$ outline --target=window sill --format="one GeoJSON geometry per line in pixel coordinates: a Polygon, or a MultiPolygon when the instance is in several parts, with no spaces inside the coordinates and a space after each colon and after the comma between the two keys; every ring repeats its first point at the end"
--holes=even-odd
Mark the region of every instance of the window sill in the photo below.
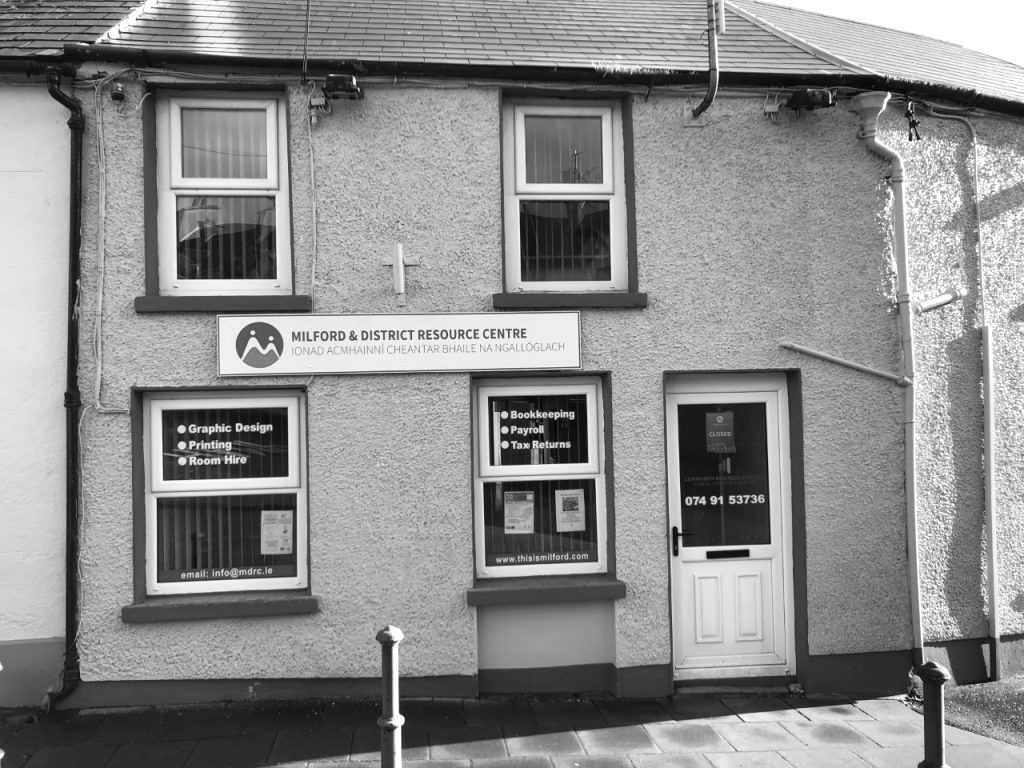
{"type": "Polygon", "coordinates": [[[493,293],[492,300],[494,309],[544,309],[567,308],[647,308],[647,294],[635,292],[518,292],[519,293],[493,293]]]}
{"type": "Polygon", "coordinates": [[[610,577],[585,575],[581,576],[552,576],[482,580],[467,591],[467,603],[471,606],[576,602],[622,599],[626,594],[626,583],[610,577]]]}
{"type": "Polygon", "coordinates": [[[166,296],[146,295],[135,298],[135,309],[137,313],[211,312],[310,312],[312,308],[312,298],[307,295],[199,296],[166,296]]]}
{"type": "Polygon", "coordinates": [[[258,617],[309,614],[319,612],[319,598],[313,595],[301,593],[283,593],[249,593],[156,597],[147,599],[143,602],[122,607],[122,620],[126,623],[142,623],[247,617],[258,617]]]}

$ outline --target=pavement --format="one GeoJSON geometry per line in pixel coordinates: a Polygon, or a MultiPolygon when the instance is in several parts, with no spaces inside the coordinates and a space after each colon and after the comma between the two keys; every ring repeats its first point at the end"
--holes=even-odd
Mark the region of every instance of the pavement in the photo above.
{"type": "MultiPolygon", "coordinates": [[[[916,768],[924,759],[923,717],[899,697],[866,699],[724,692],[686,693],[657,700],[621,700],[612,698],[529,700],[402,700],[399,708],[406,721],[401,731],[404,768],[879,768],[916,768]]],[[[13,715],[0,719],[1,768],[357,768],[380,763],[379,703],[319,700],[295,703],[237,703],[169,709],[100,709],[13,715]]],[[[945,728],[945,760],[948,768],[1024,768],[1024,749],[949,726],[945,728]]]]}

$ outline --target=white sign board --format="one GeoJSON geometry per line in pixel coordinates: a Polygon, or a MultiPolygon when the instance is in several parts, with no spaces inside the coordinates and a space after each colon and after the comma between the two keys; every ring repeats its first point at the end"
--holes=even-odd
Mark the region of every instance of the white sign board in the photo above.
{"type": "Polygon", "coordinates": [[[218,367],[220,376],[264,376],[360,373],[575,369],[581,366],[579,312],[471,313],[469,314],[317,315],[219,316],[217,321],[218,367]]]}

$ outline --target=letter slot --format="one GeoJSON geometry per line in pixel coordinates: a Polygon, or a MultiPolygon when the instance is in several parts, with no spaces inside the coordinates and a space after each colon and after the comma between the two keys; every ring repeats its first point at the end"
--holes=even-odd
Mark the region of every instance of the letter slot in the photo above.
{"type": "Polygon", "coordinates": [[[750,557],[750,549],[734,549],[732,550],[724,550],[710,551],[706,552],[706,558],[709,559],[746,558],[750,557]]]}

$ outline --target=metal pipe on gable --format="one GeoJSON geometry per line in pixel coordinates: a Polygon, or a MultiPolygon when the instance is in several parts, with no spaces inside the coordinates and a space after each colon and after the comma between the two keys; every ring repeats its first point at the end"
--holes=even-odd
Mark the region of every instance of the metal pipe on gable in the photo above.
{"type": "Polygon", "coordinates": [[[915,431],[916,411],[914,346],[907,247],[903,160],[899,153],[884,144],[877,138],[878,120],[891,95],[887,92],[870,92],[856,95],[851,101],[851,107],[861,116],[862,128],[858,135],[874,153],[889,161],[891,170],[890,180],[893,193],[893,247],[896,264],[899,333],[902,355],[902,373],[907,383],[904,387],[905,503],[913,649],[913,662],[915,667],[923,663],[922,621],[920,588],[918,528],[916,501],[916,470],[915,431]]]}
{"type": "Polygon", "coordinates": [[[990,652],[991,680],[1001,680],[1000,658],[1001,644],[1001,630],[999,610],[1000,573],[998,566],[998,498],[995,486],[996,442],[995,364],[992,333],[987,321],[986,303],[987,291],[982,238],[982,223],[980,200],[977,135],[973,125],[965,116],[946,112],[937,107],[925,106],[929,113],[934,117],[962,122],[970,133],[973,156],[973,186],[977,244],[976,254],[979,279],[979,312],[981,324],[984,451],[984,478],[987,536],[986,540],[987,550],[990,652]]]}

